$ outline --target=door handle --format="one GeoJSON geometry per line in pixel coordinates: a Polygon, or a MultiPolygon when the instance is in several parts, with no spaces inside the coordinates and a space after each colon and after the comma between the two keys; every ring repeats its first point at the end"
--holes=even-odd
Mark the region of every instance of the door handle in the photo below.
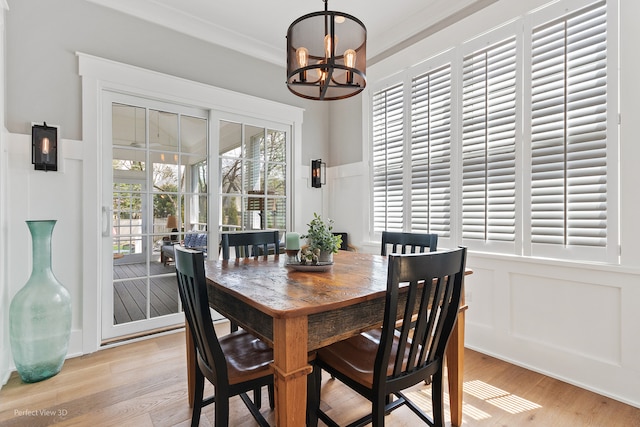
{"type": "Polygon", "coordinates": [[[105,237],[111,237],[111,216],[112,208],[111,208],[107,206],[102,206],[102,236],[105,237]]]}

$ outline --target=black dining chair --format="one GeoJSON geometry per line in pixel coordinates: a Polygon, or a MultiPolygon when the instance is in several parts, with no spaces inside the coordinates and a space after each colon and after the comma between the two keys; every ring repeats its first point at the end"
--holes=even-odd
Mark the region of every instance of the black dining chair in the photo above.
{"type": "Polygon", "coordinates": [[[389,255],[387,290],[382,329],[357,335],[318,350],[314,362],[313,383],[314,395],[309,400],[315,404],[315,409],[310,410],[309,425],[316,426],[318,417],[330,426],[338,425],[319,408],[322,370],[326,371],[367,399],[372,402],[372,413],[351,423],[349,427],[361,426],[372,422],[373,427],[384,426],[385,415],[402,405],[407,405],[422,421],[431,426],[444,426],[443,373],[445,350],[456,321],[460,302],[466,261],[466,247],[449,251],[398,255],[389,255]],[[433,419],[429,417],[401,391],[426,380],[431,382],[433,419]],[[397,331],[395,322],[402,318],[402,327],[397,331]],[[392,393],[398,398],[393,401],[389,398],[392,393]]]}
{"type": "Polygon", "coordinates": [[[381,255],[386,256],[387,254],[389,244],[391,248],[390,253],[414,253],[433,252],[437,250],[438,235],[433,233],[418,233],[396,232],[382,231],[381,248],[381,255]]]}
{"type": "MultiPolygon", "coordinates": [[[[230,260],[230,248],[234,248],[235,258],[237,260],[244,258],[257,258],[261,255],[266,258],[271,251],[275,256],[279,256],[280,251],[279,230],[271,230],[269,231],[253,231],[241,232],[223,233],[221,239],[221,244],[223,260],[230,260]]],[[[230,327],[232,332],[237,331],[238,327],[237,323],[230,319],[230,327]]]]}
{"type": "Polygon", "coordinates": [[[349,243],[349,238],[348,233],[344,232],[332,232],[333,235],[340,235],[342,240],[341,241],[341,245],[339,249],[342,250],[348,251],[357,252],[357,248],[349,243]]]}
{"type": "MultiPolygon", "coordinates": [[[[260,426],[270,426],[260,412],[260,393],[255,393],[265,386],[273,388],[273,377],[270,366],[273,360],[273,352],[267,345],[254,336],[244,331],[237,331],[219,338],[213,326],[209,306],[207,288],[204,269],[204,257],[202,252],[191,250],[176,246],[175,255],[176,273],[179,293],[195,347],[197,366],[195,370],[194,399],[191,426],[198,426],[202,407],[215,402],[215,427],[225,427],[229,425],[229,397],[239,395],[260,426]],[[212,383],[215,389],[215,395],[203,400],[205,378],[212,383]],[[249,397],[246,392],[254,390],[254,402],[249,397]]],[[[270,396],[271,409],[274,402],[270,396]]]]}
{"type": "Polygon", "coordinates": [[[381,248],[381,255],[386,256],[387,254],[388,247],[391,246],[390,253],[399,253],[403,254],[408,253],[414,253],[435,252],[437,248],[438,235],[433,233],[420,233],[396,232],[382,231],[381,248]]]}
{"type": "Polygon", "coordinates": [[[234,248],[236,259],[253,257],[257,258],[261,255],[266,256],[271,252],[277,255],[280,253],[281,246],[279,240],[279,230],[271,230],[267,231],[252,231],[223,233],[221,237],[221,244],[223,260],[230,260],[230,248],[234,248]]]}

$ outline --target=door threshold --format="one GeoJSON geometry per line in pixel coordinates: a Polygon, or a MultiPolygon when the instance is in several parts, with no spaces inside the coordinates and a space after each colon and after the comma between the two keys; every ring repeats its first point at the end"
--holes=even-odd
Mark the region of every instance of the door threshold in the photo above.
{"type": "Polygon", "coordinates": [[[112,338],[101,340],[101,347],[112,346],[136,341],[154,336],[175,332],[177,332],[184,329],[184,324],[180,324],[167,327],[158,328],[127,335],[120,336],[112,338]]]}

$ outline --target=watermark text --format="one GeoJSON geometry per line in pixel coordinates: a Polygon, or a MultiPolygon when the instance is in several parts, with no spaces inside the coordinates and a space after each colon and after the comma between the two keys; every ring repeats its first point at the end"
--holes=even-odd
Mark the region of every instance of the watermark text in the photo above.
{"type": "Polygon", "coordinates": [[[68,415],[68,411],[65,409],[30,409],[26,408],[24,409],[14,409],[14,416],[19,417],[64,417],[68,415]]]}

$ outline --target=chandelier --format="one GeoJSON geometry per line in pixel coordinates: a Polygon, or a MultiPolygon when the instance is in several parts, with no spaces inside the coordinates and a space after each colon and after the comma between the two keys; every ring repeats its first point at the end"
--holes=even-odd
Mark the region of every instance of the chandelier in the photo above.
{"type": "Polygon", "coordinates": [[[335,100],[348,98],[361,92],[366,87],[366,29],[363,23],[355,17],[341,12],[329,11],[327,0],[323,0],[325,4],[324,11],[311,13],[300,17],[291,24],[287,33],[287,86],[292,93],[301,97],[314,100],[335,100]]]}

